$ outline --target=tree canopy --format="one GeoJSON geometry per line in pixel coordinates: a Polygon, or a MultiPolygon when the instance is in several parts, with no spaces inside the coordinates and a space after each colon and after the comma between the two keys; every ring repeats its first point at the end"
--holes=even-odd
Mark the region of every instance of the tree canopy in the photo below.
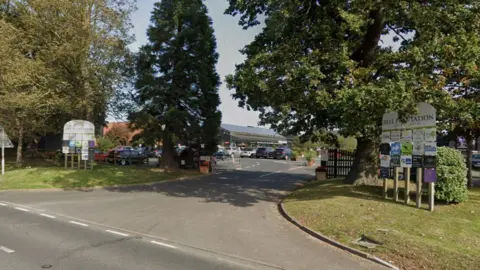
{"type": "Polygon", "coordinates": [[[460,83],[466,77],[476,78],[478,73],[480,20],[479,5],[476,1],[426,1],[420,0],[398,1],[332,1],[230,0],[226,14],[240,15],[240,25],[247,28],[257,25],[259,16],[265,16],[265,29],[241,51],[247,59],[237,66],[234,74],[227,76],[228,87],[235,90],[234,97],[239,100],[239,105],[251,109],[260,111],[261,121],[284,133],[295,134],[302,132],[307,136],[321,129],[338,129],[342,135],[356,137],[358,141],[357,154],[352,170],[347,178],[347,182],[363,183],[376,176],[376,151],[382,115],[388,111],[398,111],[403,118],[415,112],[416,103],[422,100],[436,106],[440,117],[451,112],[454,95],[448,88],[453,82],[460,83]]]}
{"type": "Polygon", "coordinates": [[[150,137],[154,136],[163,142],[163,151],[164,165],[169,168],[174,168],[178,165],[174,160],[173,138],[186,142],[205,144],[206,150],[215,151],[221,118],[221,114],[218,108],[220,102],[218,91],[220,80],[215,68],[218,58],[216,50],[216,41],[212,25],[212,21],[207,14],[207,8],[201,0],[164,0],[155,4],[151,19],[151,25],[148,29],[147,34],[149,43],[141,47],[137,58],[135,88],[137,89],[136,98],[139,110],[132,112],[130,118],[137,128],[141,129],[150,137]]]}

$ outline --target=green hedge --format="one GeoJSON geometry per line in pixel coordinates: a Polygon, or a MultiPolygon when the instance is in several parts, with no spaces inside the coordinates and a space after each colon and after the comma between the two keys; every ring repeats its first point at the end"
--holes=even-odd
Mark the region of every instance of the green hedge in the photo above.
{"type": "Polygon", "coordinates": [[[463,155],[459,151],[452,148],[444,147],[438,147],[437,151],[437,182],[435,188],[435,195],[436,199],[448,202],[461,202],[466,201],[468,197],[467,184],[467,170],[463,155]]]}

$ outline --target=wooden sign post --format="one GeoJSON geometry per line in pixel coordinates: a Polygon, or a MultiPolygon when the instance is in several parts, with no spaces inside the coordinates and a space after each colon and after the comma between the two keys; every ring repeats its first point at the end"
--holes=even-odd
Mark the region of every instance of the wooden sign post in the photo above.
{"type": "MultiPolygon", "coordinates": [[[[421,209],[422,197],[422,182],[429,183],[429,208],[432,212],[434,208],[434,184],[436,181],[436,109],[432,106],[426,103],[418,103],[418,114],[408,117],[406,122],[402,123],[399,118],[397,112],[390,112],[383,115],[382,122],[382,129],[380,155],[380,165],[383,178],[384,169],[393,167],[394,173],[393,179],[394,183],[393,199],[395,202],[399,201],[399,170],[403,167],[404,193],[404,204],[410,204],[410,186],[411,168],[416,169],[416,207],[421,209]],[[384,149],[390,148],[390,154],[384,149]]],[[[384,178],[383,189],[383,196],[386,200],[388,188],[387,179],[384,178]]]]}

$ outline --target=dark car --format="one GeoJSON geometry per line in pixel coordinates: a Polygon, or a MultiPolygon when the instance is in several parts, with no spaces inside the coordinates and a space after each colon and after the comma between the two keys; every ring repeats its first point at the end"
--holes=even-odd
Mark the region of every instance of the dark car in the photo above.
{"type": "Polygon", "coordinates": [[[292,155],[292,151],[290,148],[286,147],[276,148],[272,155],[274,159],[290,159],[292,155]]]}
{"type": "Polygon", "coordinates": [[[229,157],[228,153],[223,150],[220,150],[215,153],[214,152],[214,156],[215,156],[217,160],[222,160],[222,161],[229,157]]]}
{"type": "Polygon", "coordinates": [[[110,164],[115,162],[121,165],[136,164],[144,164],[148,163],[148,158],[146,155],[142,154],[137,151],[133,150],[120,150],[116,151],[110,151],[108,155],[107,160],[110,164]]]}
{"type": "Polygon", "coordinates": [[[261,147],[257,149],[255,156],[257,158],[268,158],[272,157],[272,154],[274,150],[272,147],[261,147]]]}

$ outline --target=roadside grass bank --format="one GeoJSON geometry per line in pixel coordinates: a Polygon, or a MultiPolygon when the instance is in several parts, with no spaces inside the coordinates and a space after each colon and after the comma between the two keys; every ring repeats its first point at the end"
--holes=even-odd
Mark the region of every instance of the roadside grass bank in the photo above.
{"type": "Polygon", "coordinates": [[[349,246],[374,255],[403,269],[476,269],[480,263],[480,209],[480,188],[470,189],[468,201],[462,204],[438,205],[433,213],[423,209],[416,209],[414,203],[407,205],[382,199],[382,187],[373,187],[344,185],[341,179],[329,181],[315,181],[307,184],[290,194],[283,202],[285,211],[303,225],[328,237],[349,246]],[[352,243],[363,235],[382,243],[373,249],[368,249],[352,243]]]}
{"type": "Polygon", "coordinates": [[[139,184],[172,180],[183,177],[196,176],[200,174],[194,171],[165,172],[159,169],[141,166],[116,166],[103,164],[95,166],[93,170],[74,170],[56,166],[28,166],[24,168],[7,170],[4,176],[0,176],[0,190],[15,189],[34,189],[57,188],[67,189],[71,188],[96,187],[101,186],[105,187],[119,185],[139,184]]]}

